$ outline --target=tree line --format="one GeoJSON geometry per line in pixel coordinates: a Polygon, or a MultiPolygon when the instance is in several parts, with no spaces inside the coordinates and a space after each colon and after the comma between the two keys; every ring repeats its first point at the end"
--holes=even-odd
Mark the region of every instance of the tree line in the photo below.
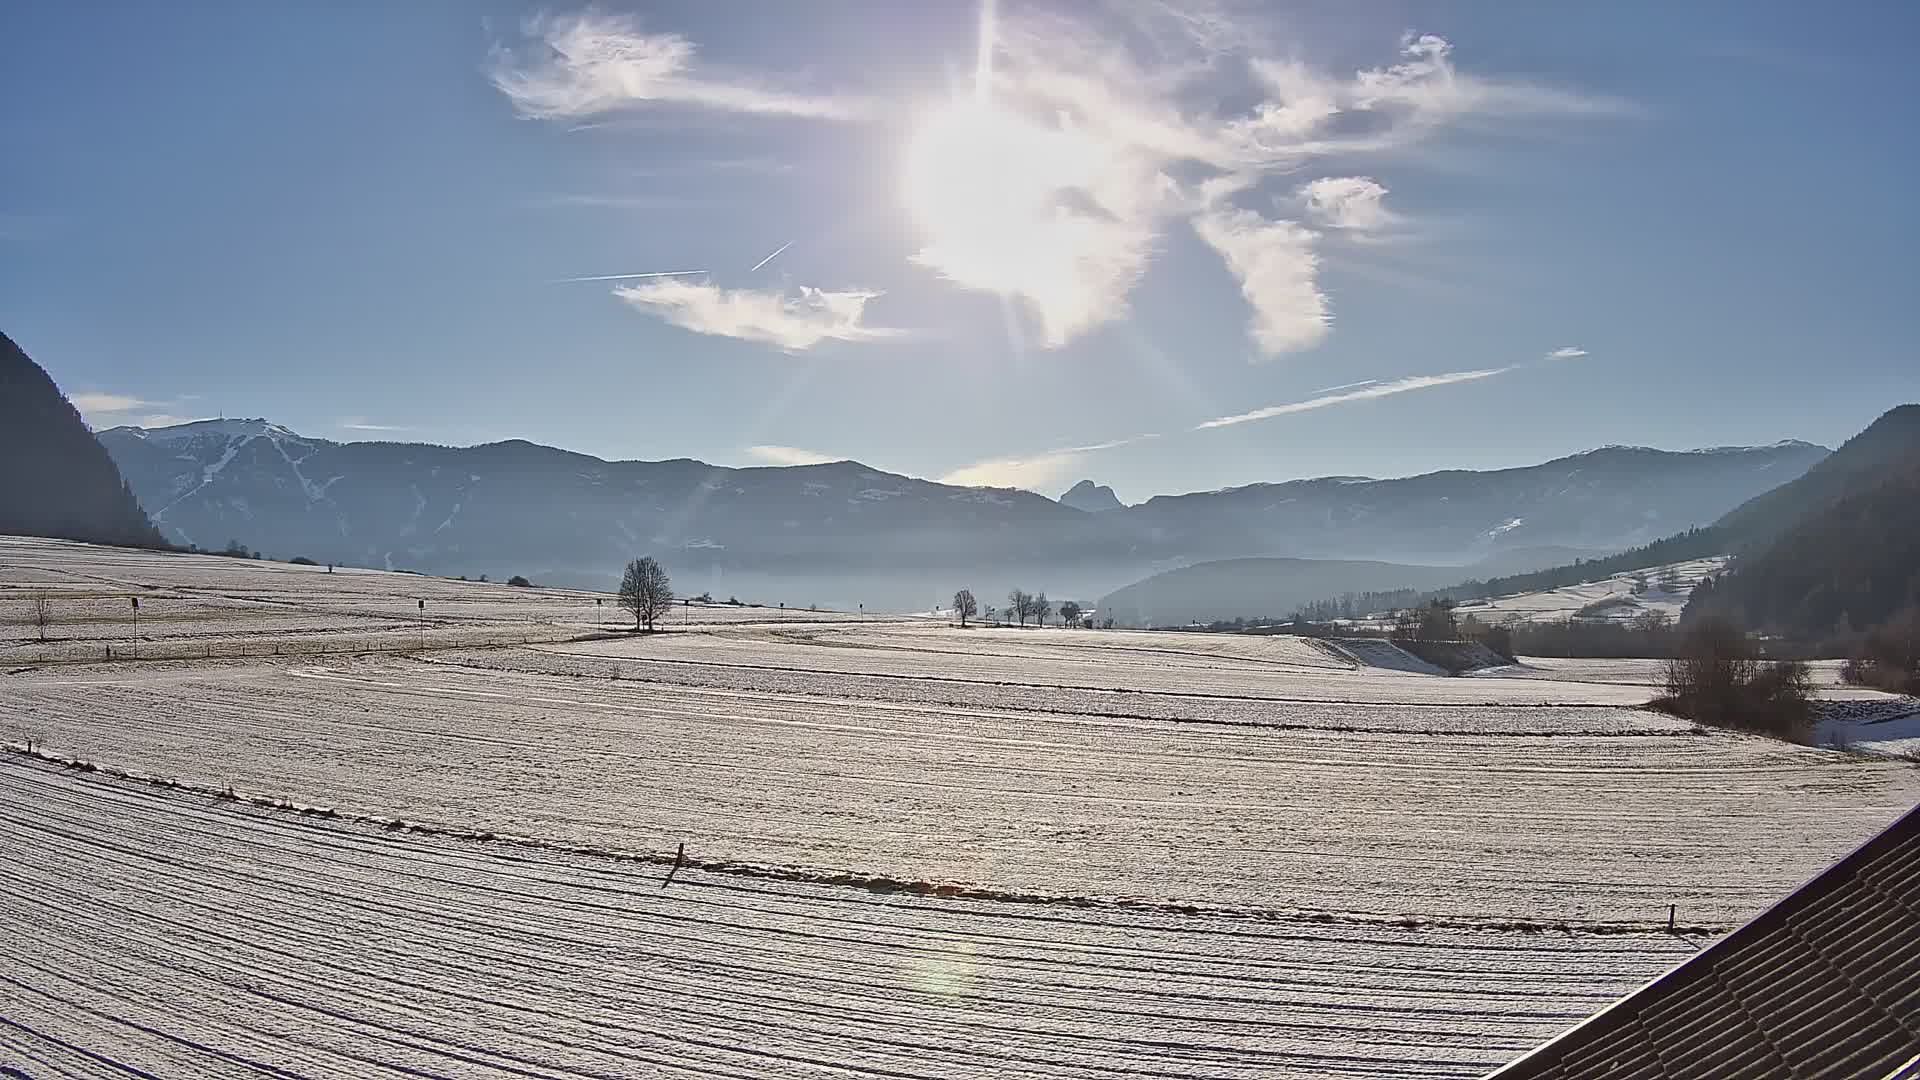
{"type": "MultiPolygon", "coordinates": [[[[1034,624],[1044,626],[1048,617],[1055,613],[1056,608],[1043,591],[1033,595],[1017,587],[1008,593],[1006,609],[1000,615],[1014,618],[1019,626],[1024,627],[1028,619],[1034,620],[1034,624]]],[[[971,620],[982,615],[982,610],[971,588],[962,588],[953,595],[953,607],[961,627],[966,628],[971,620]]],[[[1061,626],[1065,627],[1090,626],[1092,621],[1086,617],[1086,610],[1077,602],[1069,600],[1060,603],[1057,608],[1061,626]]],[[[987,607],[983,613],[988,620],[996,616],[995,608],[987,607]]]]}

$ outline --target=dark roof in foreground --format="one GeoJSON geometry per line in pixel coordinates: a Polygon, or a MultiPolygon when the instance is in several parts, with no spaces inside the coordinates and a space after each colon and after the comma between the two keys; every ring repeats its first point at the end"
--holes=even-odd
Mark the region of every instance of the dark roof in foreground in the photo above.
{"type": "Polygon", "coordinates": [[[1920,1055],[1920,806],[1750,922],[1643,988],[1492,1075],[1487,1080],[1694,1080],[1892,1080],[1920,1074],[1914,1062],[1920,1055]]]}

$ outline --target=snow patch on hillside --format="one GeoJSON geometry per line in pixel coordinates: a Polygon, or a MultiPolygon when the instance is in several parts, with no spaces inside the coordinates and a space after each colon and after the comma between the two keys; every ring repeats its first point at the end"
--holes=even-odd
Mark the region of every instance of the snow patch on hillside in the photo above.
{"type": "Polygon", "coordinates": [[[1470,614],[1484,623],[1501,624],[1555,622],[1576,618],[1595,621],[1627,622],[1653,612],[1677,619],[1694,587],[1705,578],[1722,573],[1728,562],[1728,556],[1715,556],[1615,574],[1595,581],[1549,590],[1517,594],[1481,600],[1462,601],[1455,610],[1461,618],[1470,614]]]}

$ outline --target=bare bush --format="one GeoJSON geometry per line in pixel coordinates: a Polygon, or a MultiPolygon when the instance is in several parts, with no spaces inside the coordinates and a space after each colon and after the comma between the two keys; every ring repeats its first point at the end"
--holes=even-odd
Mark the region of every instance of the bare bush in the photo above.
{"type": "Polygon", "coordinates": [[[46,641],[46,631],[51,621],[52,601],[48,593],[41,591],[33,594],[30,598],[30,615],[37,630],[39,641],[46,641]]]}
{"type": "Polygon", "coordinates": [[[1681,634],[1674,657],[1665,664],[1665,697],[1654,704],[1664,710],[1705,724],[1756,731],[1791,740],[1804,738],[1812,718],[1812,685],[1807,665],[1798,661],[1762,662],[1743,629],[1727,618],[1707,617],[1696,621],[1681,634]]]}
{"type": "Polygon", "coordinates": [[[1908,608],[1865,635],[1841,669],[1843,680],[1856,685],[1869,686],[1896,693],[1920,693],[1920,609],[1908,608]]]}

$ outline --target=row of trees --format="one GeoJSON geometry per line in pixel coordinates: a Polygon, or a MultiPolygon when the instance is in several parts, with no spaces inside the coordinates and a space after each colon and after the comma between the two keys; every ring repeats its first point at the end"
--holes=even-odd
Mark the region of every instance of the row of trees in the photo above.
{"type": "MultiPolygon", "coordinates": [[[[1048,617],[1056,610],[1043,591],[1036,595],[1017,588],[1010,591],[1004,614],[1015,618],[1022,627],[1030,617],[1039,625],[1044,625],[1048,617]]],[[[969,626],[969,621],[981,615],[981,609],[971,588],[962,588],[953,595],[953,608],[962,628],[969,626]]],[[[1064,601],[1057,607],[1062,626],[1082,626],[1084,610],[1076,601],[1064,601]]],[[[996,615],[994,609],[990,607],[985,610],[986,617],[990,619],[996,615]]]]}

